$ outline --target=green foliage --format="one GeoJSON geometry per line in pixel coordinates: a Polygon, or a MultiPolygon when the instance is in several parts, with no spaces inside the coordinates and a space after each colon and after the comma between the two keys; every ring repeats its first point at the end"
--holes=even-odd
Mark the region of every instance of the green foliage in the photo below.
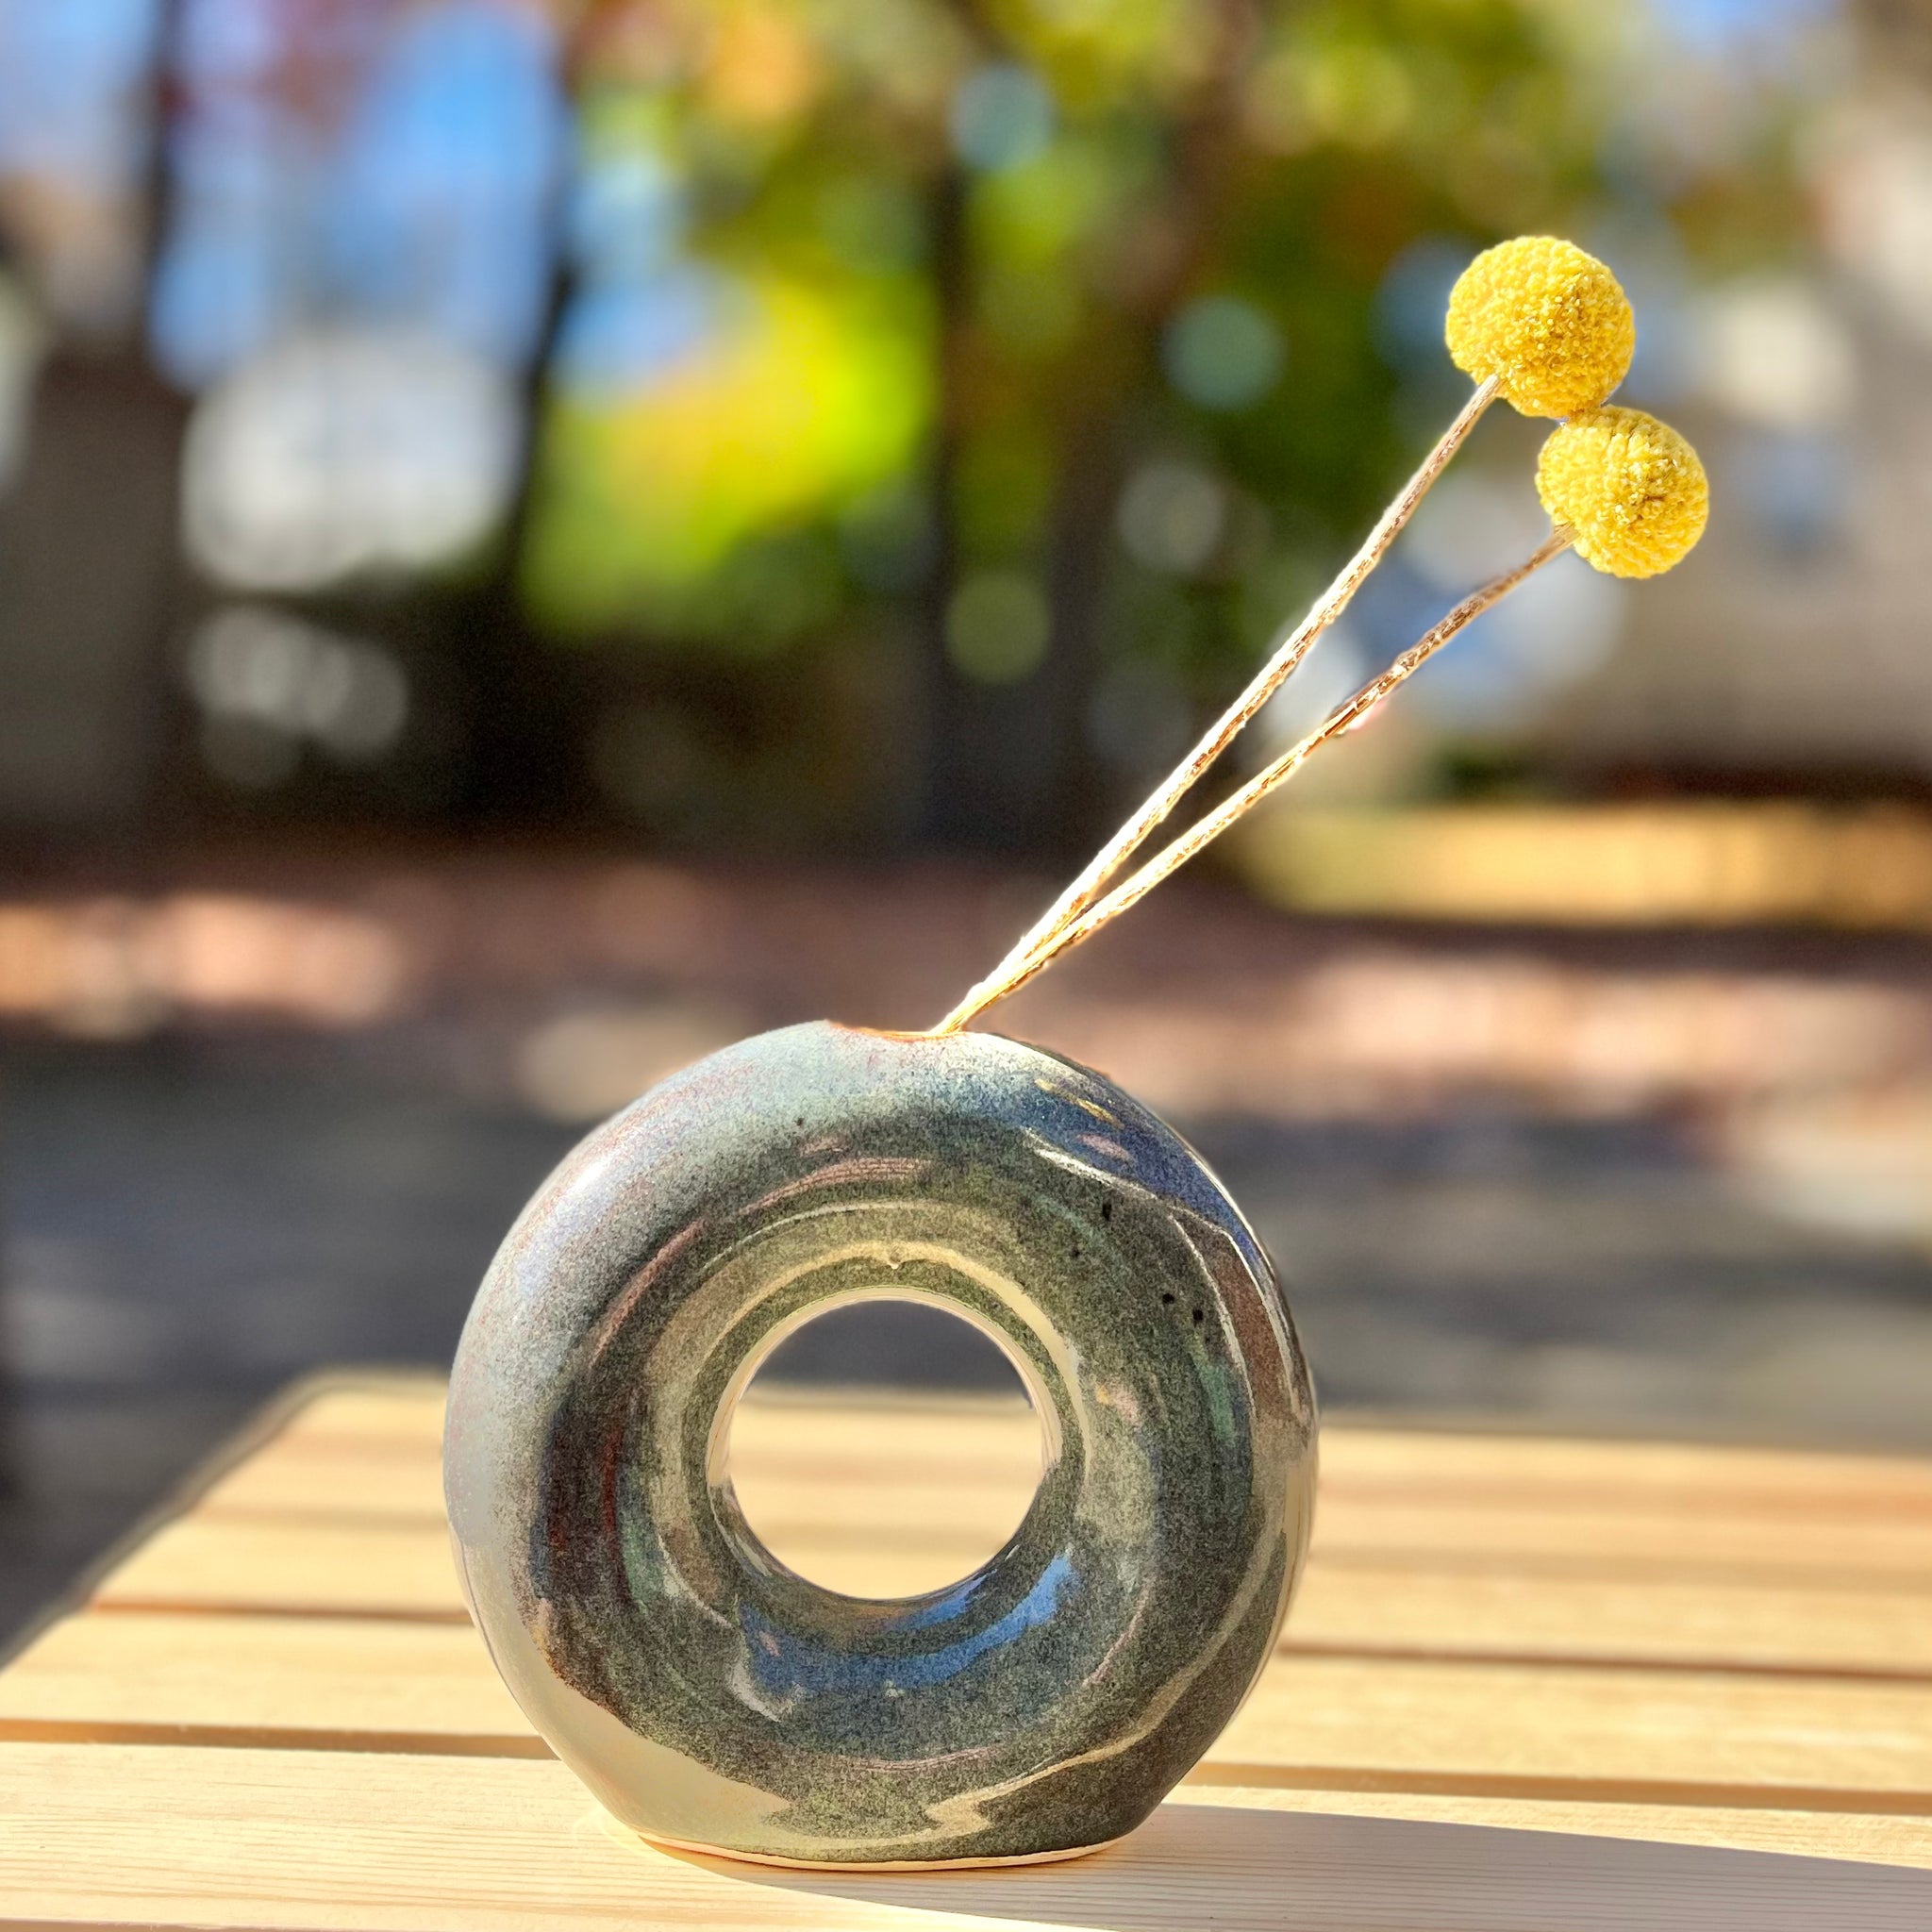
{"type": "Polygon", "coordinates": [[[1645,17],[1583,0],[685,0],[640,40],[608,34],[606,83],[628,90],[628,139],[656,146],[683,184],[686,255],[791,320],[736,360],[701,341],[623,394],[560,391],[544,430],[543,487],[527,572],[535,606],[558,630],[650,637],[659,649],[769,651],[850,625],[882,604],[943,609],[924,574],[1023,569],[1057,582],[1070,566],[1101,614],[1101,654],[1157,662],[1201,699],[1219,691],[1373,511],[1458,392],[1427,336],[1391,349],[1391,270],[1431,242],[1464,255],[1505,233],[1556,227],[1582,234],[1616,205],[1653,224],[1763,195],[1764,170],[1644,171],[1641,150],[1656,130],[1632,96],[1645,17]],[[1205,479],[1220,508],[1212,543],[1123,539],[1124,504],[1147,466],[1180,461],[1205,479]]]}

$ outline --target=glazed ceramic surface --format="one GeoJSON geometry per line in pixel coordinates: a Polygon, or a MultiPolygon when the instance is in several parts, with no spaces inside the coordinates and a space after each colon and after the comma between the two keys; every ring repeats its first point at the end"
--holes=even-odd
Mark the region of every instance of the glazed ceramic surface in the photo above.
{"type": "Polygon", "coordinates": [[[877,1864],[1038,1857],[1106,1842],[1132,1829],[1213,1741],[1271,1653],[1306,1546],[1313,1502],[1315,1416],[1307,1371],[1269,1259],[1200,1158],[1157,1117],[1089,1070],[996,1035],[897,1038],[816,1023],[745,1041],[667,1081],[582,1141],[524,1211],[481,1287],[456,1359],[444,1449],[449,1517],[465,1587],[498,1669],[533,1724],[617,1818],[659,1840],[784,1861],[877,1864]],[[825,1591],[778,1564],[746,1525],[728,1481],[728,1428],[737,1397],[774,1343],[825,1307],[870,1296],[928,1299],[975,1323],[1004,1344],[1026,1382],[1046,1430],[1047,1466],[1029,1512],[1005,1549],[953,1588],[907,1601],[865,1601],[825,1591]]]}

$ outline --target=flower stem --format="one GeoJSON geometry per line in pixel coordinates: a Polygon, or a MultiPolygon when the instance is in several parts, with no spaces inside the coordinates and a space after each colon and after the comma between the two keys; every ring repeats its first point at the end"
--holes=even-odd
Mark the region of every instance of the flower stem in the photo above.
{"type": "Polygon", "coordinates": [[[1329,714],[1318,727],[1151,858],[1111,892],[1067,920],[969,994],[942,1032],[964,1025],[988,1007],[1027,983],[1058,956],[1127,909],[1291,777],[1319,750],[1364,720],[1384,699],[1468,625],[1573,544],[1574,532],[1560,525],[1526,560],[1474,591],[1379,675],[1329,714]]]}
{"type": "Polygon", "coordinates": [[[1281,642],[1244,691],[1163,783],[1134,813],[991,972],[931,1031],[935,1036],[955,1031],[1020,982],[1009,977],[1034,955],[1058,938],[1097,898],[1108,879],[1157,827],[1244,726],[1297,668],[1318,639],[1341,614],[1444,468],[1499,392],[1496,377],[1481,382],[1351,559],[1296,629],[1281,642]]]}

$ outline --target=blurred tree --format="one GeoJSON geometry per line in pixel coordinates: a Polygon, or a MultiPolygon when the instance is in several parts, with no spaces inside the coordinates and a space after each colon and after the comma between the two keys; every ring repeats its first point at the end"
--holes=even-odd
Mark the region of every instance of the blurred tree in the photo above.
{"type": "Polygon", "coordinates": [[[28,828],[42,847],[50,834],[88,836],[135,824],[147,798],[162,705],[160,666],[173,575],[173,530],[182,406],[142,355],[138,323],[164,172],[151,160],[159,69],[173,13],[155,0],[81,0],[58,9],[25,6],[0,6],[0,820],[28,828]]]}
{"type": "MultiPolygon", "coordinates": [[[[1509,230],[1563,227],[1656,292],[1691,249],[1775,251],[1802,227],[1784,156],[1791,89],[1736,47],[1818,12],[1825,0],[1644,9],[1559,0],[0,0],[0,217],[60,341],[127,332],[99,237],[159,238],[147,310],[155,358],[196,403],[187,518],[206,600],[267,596],[359,634],[302,646],[315,667],[417,653],[402,751],[434,808],[529,816],[590,805],[680,839],[914,839],[1044,851],[1076,843],[1190,738],[1358,532],[1457,394],[1439,337],[1446,283],[1474,246],[1509,230]],[[109,187],[72,201],[73,161],[4,117],[65,54],[53,20],[95,23],[109,187]]],[[[261,680],[295,648],[275,625],[226,629],[269,653],[208,718],[238,785],[320,770],[324,690],[286,686],[270,716],[261,680]]]]}
{"type": "MultiPolygon", "coordinates": [[[[1655,228],[1677,203],[1709,217],[1757,186],[1728,150],[1699,157],[1627,85],[1656,46],[1641,14],[1566,0],[606,0],[577,16],[588,47],[575,245],[580,287],[565,322],[525,577],[541,622],[562,635],[648,638],[655,651],[731,661],[793,693],[831,659],[892,640],[906,659],[893,752],[870,767],[914,788],[912,822],[930,838],[1040,849],[1075,841],[1190,735],[1369,517],[1457,392],[1438,338],[1445,284],[1473,247],[1512,229],[1655,228]]],[[[608,750],[607,777],[640,801],[688,783],[701,755],[644,732],[608,750]]],[[[720,787],[742,777],[728,757],[711,767],[720,787]]]]}

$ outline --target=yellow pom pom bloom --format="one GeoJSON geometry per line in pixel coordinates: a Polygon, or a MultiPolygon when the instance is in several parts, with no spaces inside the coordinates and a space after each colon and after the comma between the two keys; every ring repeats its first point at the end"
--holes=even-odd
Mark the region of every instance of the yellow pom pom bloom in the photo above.
{"type": "Polygon", "coordinates": [[[1453,360],[1476,381],[1498,377],[1503,396],[1524,414],[1561,418],[1603,404],[1627,373],[1636,343],[1632,308],[1615,277],[1603,263],[1567,241],[1547,237],[1523,237],[1494,246],[1476,257],[1453,286],[1444,333],[1453,360]]]}
{"type": "Polygon", "coordinates": [[[1707,521],[1708,491],[1705,470],[1693,448],[1679,433],[1644,411],[1608,406],[1575,417],[1551,433],[1538,460],[1537,484],[1540,498],[1554,523],[1574,528],[1576,552],[1599,571],[1621,577],[1644,578],[1673,568],[1698,542],[1707,521]]]}

